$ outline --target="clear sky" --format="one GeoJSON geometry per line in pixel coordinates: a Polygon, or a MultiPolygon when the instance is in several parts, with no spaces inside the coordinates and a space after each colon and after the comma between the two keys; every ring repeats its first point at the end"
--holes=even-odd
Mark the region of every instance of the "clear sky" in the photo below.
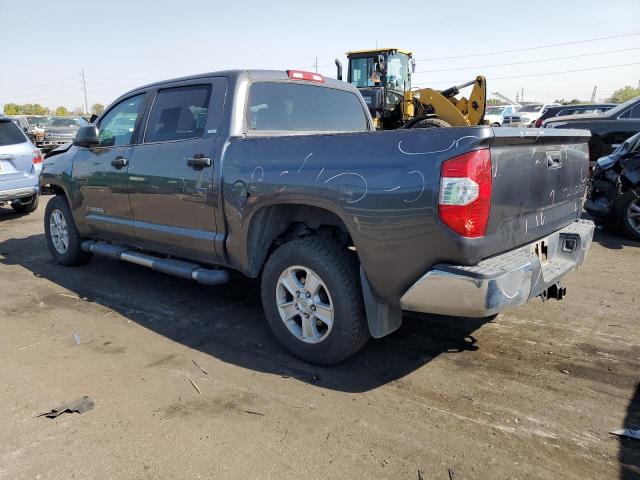
{"type": "Polygon", "coordinates": [[[320,73],[335,76],[334,57],[340,57],[346,66],[345,51],[379,46],[411,49],[418,60],[413,84],[442,88],[471,79],[477,74],[487,75],[489,92],[498,91],[513,98],[524,87],[524,100],[551,101],[559,97],[589,99],[594,85],[598,86],[597,99],[604,98],[623,85],[637,86],[640,79],[640,0],[472,1],[447,2],[370,0],[276,1],[130,0],[88,1],[0,0],[0,102],[39,103],[52,107],[63,105],[72,108],[83,104],[79,72],[84,69],[89,103],[108,103],[127,90],[151,81],[229,68],[312,69],[317,56],[320,73]],[[561,44],[565,45],[534,49],[530,48],[561,44]]]}

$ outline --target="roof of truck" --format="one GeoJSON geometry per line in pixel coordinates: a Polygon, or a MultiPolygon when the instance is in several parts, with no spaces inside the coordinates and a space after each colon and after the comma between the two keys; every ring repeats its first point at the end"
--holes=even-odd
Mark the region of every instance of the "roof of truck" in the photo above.
{"type": "Polygon", "coordinates": [[[370,54],[381,52],[395,51],[411,56],[412,52],[407,50],[396,48],[377,48],[375,49],[370,49],[350,51],[346,52],[346,56],[357,54],[367,54],[372,53],[370,54]]]}
{"type": "MultiPolygon", "coordinates": [[[[131,91],[169,83],[201,79],[201,78],[222,77],[236,78],[242,75],[248,76],[251,81],[287,81],[322,85],[323,83],[304,80],[291,79],[288,75],[287,70],[272,70],[250,69],[237,69],[233,70],[227,70],[210,72],[163,80],[143,85],[131,90],[131,91]]],[[[351,84],[322,75],[325,85],[342,87],[349,86],[351,84]]],[[[293,68],[288,70],[304,71],[300,69],[293,68]]]]}

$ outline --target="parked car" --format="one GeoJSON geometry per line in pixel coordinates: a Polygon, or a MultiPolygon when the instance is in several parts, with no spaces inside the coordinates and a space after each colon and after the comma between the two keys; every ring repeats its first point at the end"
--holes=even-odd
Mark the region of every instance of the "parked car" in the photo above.
{"type": "Polygon", "coordinates": [[[69,117],[53,116],[50,120],[45,132],[44,139],[41,144],[41,148],[48,151],[66,143],[72,142],[78,129],[89,124],[83,117],[69,117]]]}
{"type": "Polygon", "coordinates": [[[640,240],[640,132],[625,141],[609,155],[599,159],[590,181],[585,209],[598,220],[614,225],[635,240],[640,240]]]}
{"type": "Polygon", "coordinates": [[[589,142],[590,157],[593,162],[591,166],[593,168],[597,159],[609,154],[627,139],[640,131],[640,95],[599,115],[578,115],[550,118],[544,124],[544,128],[566,128],[587,129],[591,131],[591,138],[589,142]]]}
{"type": "Polygon", "coordinates": [[[49,122],[50,118],[46,116],[32,115],[17,115],[9,117],[28,135],[31,142],[39,147],[44,139],[45,130],[49,122]]]}
{"type": "Polygon", "coordinates": [[[549,104],[529,104],[521,107],[515,115],[511,118],[508,126],[529,127],[534,127],[536,122],[546,109],[553,106],[560,106],[556,103],[551,103],[549,104]]]}
{"type": "Polygon", "coordinates": [[[550,118],[561,116],[585,114],[589,114],[593,115],[602,113],[615,107],[618,104],[606,103],[601,103],[599,104],[582,104],[568,105],[552,106],[548,107],[543,111],[541,116],[535,121],[535,127],[538,128],[542,126],[544,121],[550,118]]]}
{"type": "Polygon", "coordinates": [[[9,204],[17,213],[31,213],[37,209],[39,197],[39,183],[38,179],[42,168],[42,154],[31,142],[25,133],[8,117],[0,115],[0,205],[9,204]]]}
{"type": "Polygon", "coordinates": [[[486,123],[492,126],[500,126],[503,124],[505,116],[509,116],[516,113],[520,105],[502,105],[500,106],[490,106],[486,108],[485,112],[484,119],[486,123]]]}
{"type": "Polygon", "coordinates": [[[305,71],[223,71],[156,83],[127,92],[104,111],[94,125],[80,127],[73,143],[48,154],[40,181],[44,190],[57,195],[48,202],[44,221],[46,241],[54,260],[63,265],[83,264],[95,253],[211,285],[229,281],[227,267],[261,279],[262,302],[268,323],[281,344],[300,359],[319,364],[335,364],[361,348],[370,336],[381,337],[400,327],[403,310],[483,318],[540,296],[560,299],[566,293],[561,281],[565,274],[583,261],[592,239],[594,223],[580,220],[585,185],[580,174],[586,169],[588,132],[555,130],[542,137],[490,126],[376,131],[366,104],[354,86],[305,71]]]}

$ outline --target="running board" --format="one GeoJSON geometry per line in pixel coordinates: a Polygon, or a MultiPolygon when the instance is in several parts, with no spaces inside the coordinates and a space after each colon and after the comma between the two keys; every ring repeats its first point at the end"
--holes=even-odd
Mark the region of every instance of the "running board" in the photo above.
{"type": "Polygon", "coordinates": [[[194,280],[205,285],[217,285],[227,283],[229,279],[229,275],[227,271],[206,269],[197,264],[170,258],[160,258],[121,246],[108,243],[89,240],[85,240],[81,245],[83,251],[92,253],[114,259],[136,264],[164,273],[186,279],[194,280]]]}

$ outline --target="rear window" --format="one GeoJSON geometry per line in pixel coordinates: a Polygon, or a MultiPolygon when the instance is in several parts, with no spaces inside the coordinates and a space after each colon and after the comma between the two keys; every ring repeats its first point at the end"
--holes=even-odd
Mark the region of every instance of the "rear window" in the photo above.
{"type": "Polygon", "coordinates": [[[19,127],[15,125],[14,121],[0,121],[0,146],[8,145],[12,145],[16,144],[25,143],[27,140],[23,133],[21,131],[19,127]]]}
{"type": "Polygon", "coordinates": [[[258,131],[296,131],[300,132],[337,131],[367,131],[367,121],[365,112],[356,94],[347,91],[312,85],[306,85],[290,83],[254,83],[251,87],[249,109],[247,113],[248,126],[249,130],[258,131]]]}

